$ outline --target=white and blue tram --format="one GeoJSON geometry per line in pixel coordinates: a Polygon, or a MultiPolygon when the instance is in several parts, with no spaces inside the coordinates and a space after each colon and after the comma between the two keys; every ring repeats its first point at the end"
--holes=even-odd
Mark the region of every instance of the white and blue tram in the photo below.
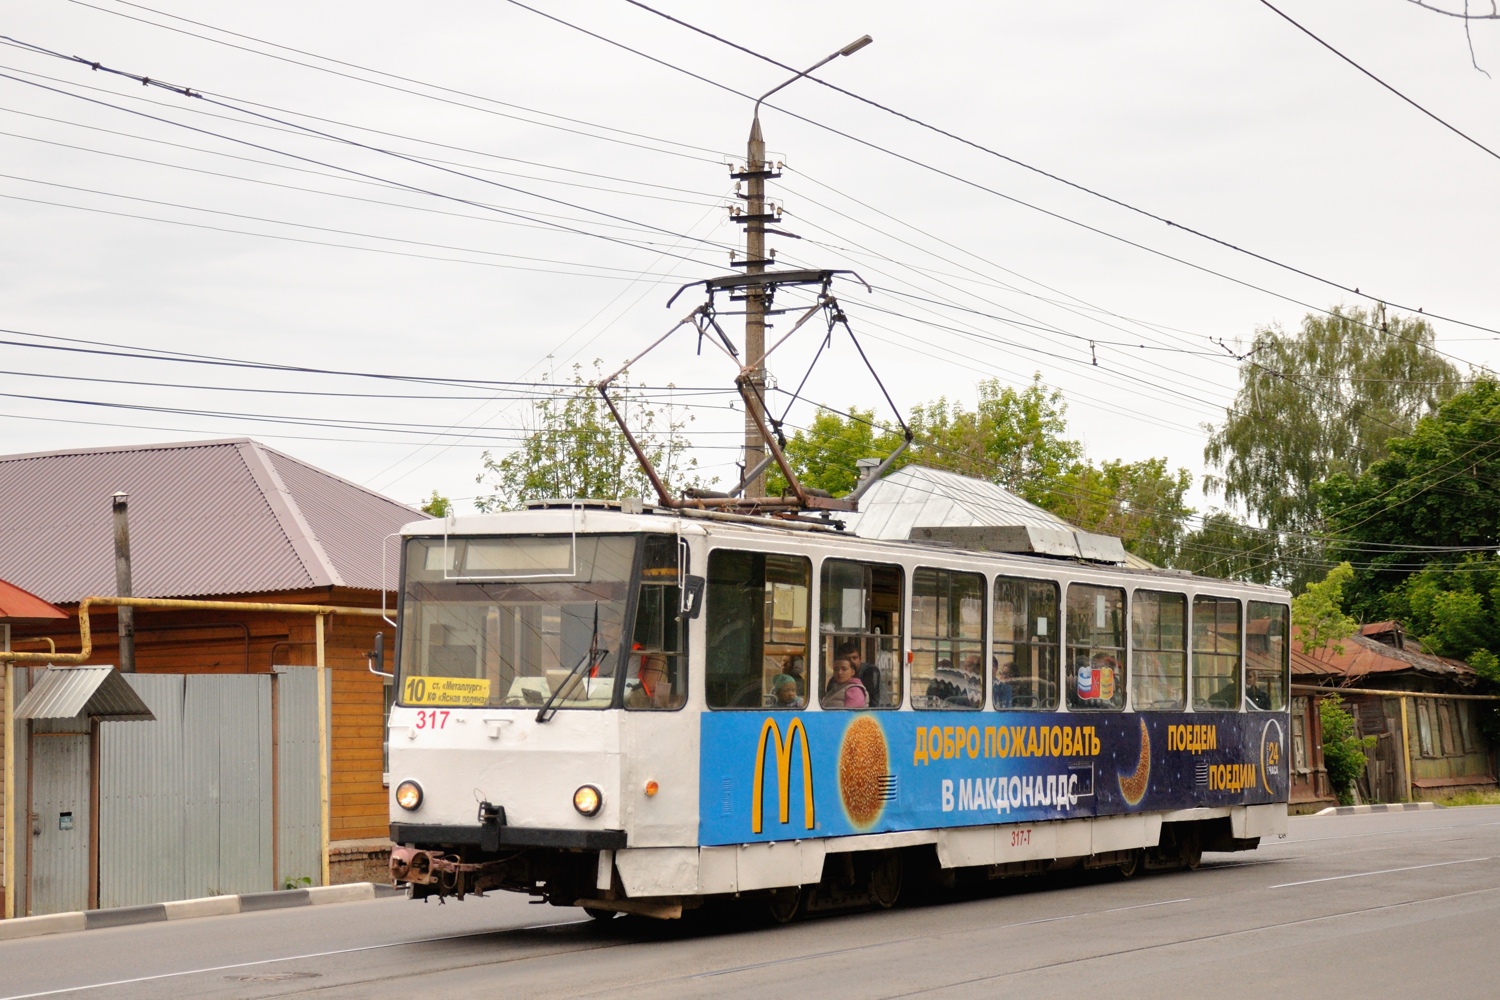
{"type": "Polygon", "coordinates": [[[404,529],[396,701],[388,722],[394,879],[419,897],[512,889],[603,916],[625,911],[669,918],[716,896],[765,894],[775,915],[864,901],[890,906],[902,889],[924,889],[965,869],[997,877],[1075,865],[1136,869],[1196,866],[1203,851],[1247,850],[1286,829],[1290,612],[1286,591],[1169,572],[848,536],[828,526],[719,514],[563,502],[518,512],[415,523],[404,529]]]}

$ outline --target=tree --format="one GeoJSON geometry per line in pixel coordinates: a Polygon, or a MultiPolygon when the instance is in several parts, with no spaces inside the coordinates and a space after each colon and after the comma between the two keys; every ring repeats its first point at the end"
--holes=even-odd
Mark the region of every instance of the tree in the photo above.
{"type": "Polygon", "coordinates": [[[1282,536],[1277,548],[1278,575],[1297,584],[1322,573],[1319,547],[1296,536],[1319,534],[1323,527],[1317,486],[1334,474],[1356,477],[1387,455],[1391,439],[1410,433],[1417,421],[1458,390],[1460,373],[1432,350],[1434,334],[1424,319],[1335,307],[1327,316],[1309,314],[1294,335],[1275,327],[1261,327],[1240,366],[1240,389],[1222,424],[1211,428],[1203,457],[1211,472],[1205,479],[1205,489],[1243,507],[1263,527],[1282,536]]]}
{"type": "MultiPolygon", "coordinates": [[[[1318,490],[1334,549],[1364,562],[1354,581],[1351,610],[1371,617],[1388,613],[1386,598],[1424,565],[1413,560],[1412,547],[1486,549],[1500,544],[1500,383],[1487,376],[1445,402],[1436,413],[1417,422],[1409,437],[1389,441],[1390,454],[1357,476],[1335,475],[1318,490]]],[[[1410,611],[1417,592],[1408,590],[1400,608],[1410,611]]]]}
{"type": "Polygon", "coordinates": [[[1335,654],[1342,655],[1344,651],[1341,640],[1354,634],[1358,628],[1358,623],[1344,613],[1342,606],[1343,587],[1353,576],[1353,570],[1349,562],[1343,562],[1329,571],[1323,581],[1308,584],[1303,594],[1294,597],[1292,604],[1292,623],[1298,630],[1303,651],[1309,654],[1331,648],[1335,654]]]}
{"type": "MultiPolygon", "coordinates": [[[[533,425],[518,449],[496,460],[488,450],[483,454],[483,469],[475,481],[492,492],[475,500],[479,510],[517,509],[529,500],[554,498],[611,499],[634,495],[654,500],[656,493],[591,380],[584,380],[580,366],[574,365],[573,385],[561,387],[532,407],[533,425]]],[[[682,436],[687,422],[678,418],[669,406],[664,412],[651,405],[639,387],[632,388],[623,376],[610,396],[670,491],[697,485],[696,460],[687,457],[688,441],[682,436]]]]}
{"type": "Polygon", "coordinates": [[[1275,536],[1245,524],[1226,511],[1212,509],[1203,519],[1199,528],[1187,534],[1182,543],[1178,557],[1172,565],[1201,575],[1270,584],[1276,574],[1277,561],[1275,536]]]}
{"type": "Polygon", "coordinates": [[[419,509],[430,517],[435,518],[442,518],[447,516],[453,508],[451,502],[447,497],[441,496],[435,488],[430,497],[419,509]]]}
{"type": "Polygon", "coordinates": [[[1329,779],[1341,805],[1352,804],[1355,782],[1366,766],[1368,752],[1378,742],[1375,736],[1361,738],[1357,736],[1353,717],[1342,706],[1342,699],[1336,694],[1320,700],[1319,705],[1324,761],[1329,779]]]}
{"type": "Polygon", "coordinates": [[[1161,566],[1176,564],[1186,532],[1185,522],[1194,512],[1184,501],[1193,478],[1188,469],[1169,470],[1165,458],[1153,458],[1135,462],[1108,460],[1097,466],[1090,463],[1078,463],[1062,475],[1041,504],[1053,513],[1084,529],[1117,536],[1131,553],[1161,566]]]}
{"type": "MultiPolygon", "coordinates": [[[[873,410],[850,408],[848,419],[824,408],[819,408],[808,428],[796,432],[786,443],[785,454],[802,485],[826,491],[835,496],[843,496],[853,491],[858,479],[858,459],[883,457],[893,452],[902,439],[897,432],[876,427],[873,410]]],[[[786,491],[786,483],[778,467],[773,465],[767,475],[767,491],[774,496],[786,491]]],[[[899,467],[908,456],[903,454],[894,467],[899,467]]]]}
{"type": "Polygon", "coordinates": [[[1047,390],[1038,372],[1024,390],[1002,385],[998,379],[987,379],[978,384],[978,405],[972,412],[944,397],[932,403],[914,407],[910,422],[917,444],[913,461],[932,465],[964,475],[989,480],[1043,507],[1063,476],[1083,459],[1082,444],[1066,438],[1066,403],[1060,390],[1047,390]]]}

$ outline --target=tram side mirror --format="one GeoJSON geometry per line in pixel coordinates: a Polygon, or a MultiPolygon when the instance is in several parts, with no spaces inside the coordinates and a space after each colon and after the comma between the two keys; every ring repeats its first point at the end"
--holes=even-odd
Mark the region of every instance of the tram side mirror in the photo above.
{"type": "Polygon", "coordinates": [[[383,670],[384,660],[384,631],[376,632],[373,650],[367,654],[368,666],[371,673],[384,677],[394,677],[393,673],[383,670]]]}
{"type": "Polygon", "coordinates": [[[702,609],[703,598],[706,587],[706,580],[703,576],[687,575],[684,579],[681,595],[680,612],[679,617],[684,620],[690,620],[698,617],[702,609]]]}

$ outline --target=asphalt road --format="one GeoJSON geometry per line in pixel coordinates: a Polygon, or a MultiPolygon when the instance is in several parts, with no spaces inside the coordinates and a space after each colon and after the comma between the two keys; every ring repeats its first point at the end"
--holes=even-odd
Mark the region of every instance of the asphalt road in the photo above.
{"type": "Polygon", "coordinates": [[[1292,820],[1290,836],[1249,854],[1209,855],[1198,872],[996,882],[980,895],[924,906],[809,919],[780,928],[720,917],[665,924],[631,918],[600,926],[575,910],[528,905],[523,897],[501,896],[442,905],[393,899],[160,923],[0,943],[0,998],[316,998],[573,997],[925,997],[1128,998],[1328,996],[1487,998],[1500,995],[1500,806],[1292,820]]]}

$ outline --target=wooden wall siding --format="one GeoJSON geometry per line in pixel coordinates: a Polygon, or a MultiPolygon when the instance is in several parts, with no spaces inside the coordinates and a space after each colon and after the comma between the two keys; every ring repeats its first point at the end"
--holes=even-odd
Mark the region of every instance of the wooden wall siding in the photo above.
{"type": "MultiPolygon", "coordinates": [[[[376,631],[386,632],[386,669],[390,668],[395,645],[394,629],[378,617],[333,616],[325,635],[326,666],[332,672],[330,805],[332,841],[385,838],[389,829],[388,799],[382,773],[384,730],[384,679],[368,672],[367,654],[373,647],[376,631]]],[[[252,673],[269,672],[274,665],[314,666],[316,621],[309,615],[264,613],[157,611],[136,610],[137,670],[143,673],[246,673],[246,627],[249,632],[249,666],[252,673]]],[[[380,608],[380,593],[332,588],[314,591],[217,597],[209,599],[255,602],[320,604],[380,608]]],[[[52,636],[60,653],[79,649],[77,618],[68,621],[26,631],[19,625],[13,631],[13,648],[31,651],[45,651],[46,643],[34,641],[40,635],[52,636]]],[[[91,610],[94,647],[90,663],[115,664],[118,660],[116,617],[109,608],[91,610]]]]}

